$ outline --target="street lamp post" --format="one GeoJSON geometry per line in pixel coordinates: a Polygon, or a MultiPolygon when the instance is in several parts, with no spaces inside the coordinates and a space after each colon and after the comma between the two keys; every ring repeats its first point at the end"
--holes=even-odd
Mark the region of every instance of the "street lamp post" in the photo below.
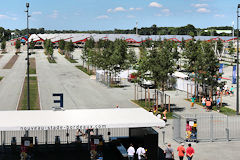
{"type": "Polygon", "coordinates": [[[237,96],[236,109],[236,113],[238,116],[239,112],[239,12],[240,4],[238,4],[237,11],[237,96]]]}
{"type": "Polygon", "coordinates": [[[29,77],[29,65],[30,67],[29,57],[30,53],[29,55],[29,16],[30,18],[29,13],[29,3],[26,3],[27,10],[25,11],[27,14],[27,59],[26,57],[27,63],[27,109],[30,110],[30,92],[29,77]]]}

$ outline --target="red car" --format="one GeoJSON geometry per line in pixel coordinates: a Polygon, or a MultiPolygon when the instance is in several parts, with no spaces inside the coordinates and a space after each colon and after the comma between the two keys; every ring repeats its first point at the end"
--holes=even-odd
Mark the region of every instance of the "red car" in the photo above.
{"type": "Polygon", "coordinates": [[[135,82],[133,81],[137,80],[137,75],[132,73],[133,74],[129,74],[128,79],[129,82],[135,82]]]}

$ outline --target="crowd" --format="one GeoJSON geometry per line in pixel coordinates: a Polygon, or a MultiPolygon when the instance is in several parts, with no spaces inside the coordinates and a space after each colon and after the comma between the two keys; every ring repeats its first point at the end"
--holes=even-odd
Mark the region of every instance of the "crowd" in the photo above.
{"type": "MultiPolygon", "coordinates": [[[[135,150],[132,144],[129,145],[131,146],[127,149],[128,155],[128,160],[134,160],[134,156],[136,153],[138,160],[146,160],[147,158],[146,154],[146,150],[140,145],[136,151],[135,150]]],[[[195,151],[191,145],[191,143],[189,143],[187,149],[184,148],[184,143],[181,143],[181,144],[177,149],[179,160],[183,160],[186,155],[187,160],[192,160],[192,159],[194,155],[195,151]]],[[[166,149],[164,150],[165,158],[167,160],[174,160],[174,151],[170,144],[168,144],[166,149]]]]}
{"type": "MultiPolygon", "coordinates": [[[[193,156],[195,152],[192,146],[191,147],[191,143],[188,144],[188,147],[185,151],[184,144],[185,143],[181,143],[181,144],[177,149],[179,160],[183,160],[186,154],[187,160],[192,160],[193,156]]],[[[174,160],[174,151],[171,147],[171,144],[168,144],[168,145],[164,152],[165,154],[165,156],[166,160],[174,160]]]]}

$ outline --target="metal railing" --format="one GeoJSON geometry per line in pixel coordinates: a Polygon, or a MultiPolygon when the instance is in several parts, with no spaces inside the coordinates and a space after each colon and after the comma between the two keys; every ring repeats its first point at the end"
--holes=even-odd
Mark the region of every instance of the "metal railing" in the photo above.
{"type": "Polygon", "coordinates": [[[176,114],[174,115],[173,126],[173,139],[177,141],[178,142],[182,142],[186,140],[186,135],[187,137],[186,131],[187,119],[196,119],[197,121],[197,141],[211,141],[209,142],[218,141],[224,141],[239,140],[240,142],[240,116],[229,116],[225,115],[209,114],[190,114],[180,115],[176,114]]]}
{"type": "MultiPolygon", "coordinates": [[[[38,130],[34,131],[28,131],[28,136],[33,138],[37,137],[38,141],[38,144],[54,144],[55,142],[55,136],[59,136],[60,138],[60,143],[63,144],[71,143],[76,141],[76,134],[77,130],[38,130]]],[[[129,135],[129,129],[127,128],[114,128],[112,129],[98,129],[98,135],[103,135],[105,142],[108,142],[110,137],[128,137],[129,135]]],[[[24,137],[26,132],[24,131],[1,131],[0,138],[1,145],[11,145],[11,143],[12,137],[16,137],[16,141],[17,145],[21,145],[21,137],[24,137]]],[[[88,141],[87,136],[80,136],[82,143],[87,143],[88,141]]],[[[86,132],[86,130],[81,130],[82,134],[86,132]]],[[[96,134],[97,130],[94,130],[94,134],[96,134]]],[[[34,143],[36,143],[35,140],[34,143]]]]}

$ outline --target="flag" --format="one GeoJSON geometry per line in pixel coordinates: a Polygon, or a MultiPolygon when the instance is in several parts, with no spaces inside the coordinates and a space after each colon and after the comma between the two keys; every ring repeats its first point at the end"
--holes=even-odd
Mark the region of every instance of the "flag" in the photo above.
{"type": "Polygon", "coordinates": [[[232,79],[232,84],[236,84],[236,65],[234,65],[233,67],[233,71],[232,74],[233,72],[232,79]]]}

